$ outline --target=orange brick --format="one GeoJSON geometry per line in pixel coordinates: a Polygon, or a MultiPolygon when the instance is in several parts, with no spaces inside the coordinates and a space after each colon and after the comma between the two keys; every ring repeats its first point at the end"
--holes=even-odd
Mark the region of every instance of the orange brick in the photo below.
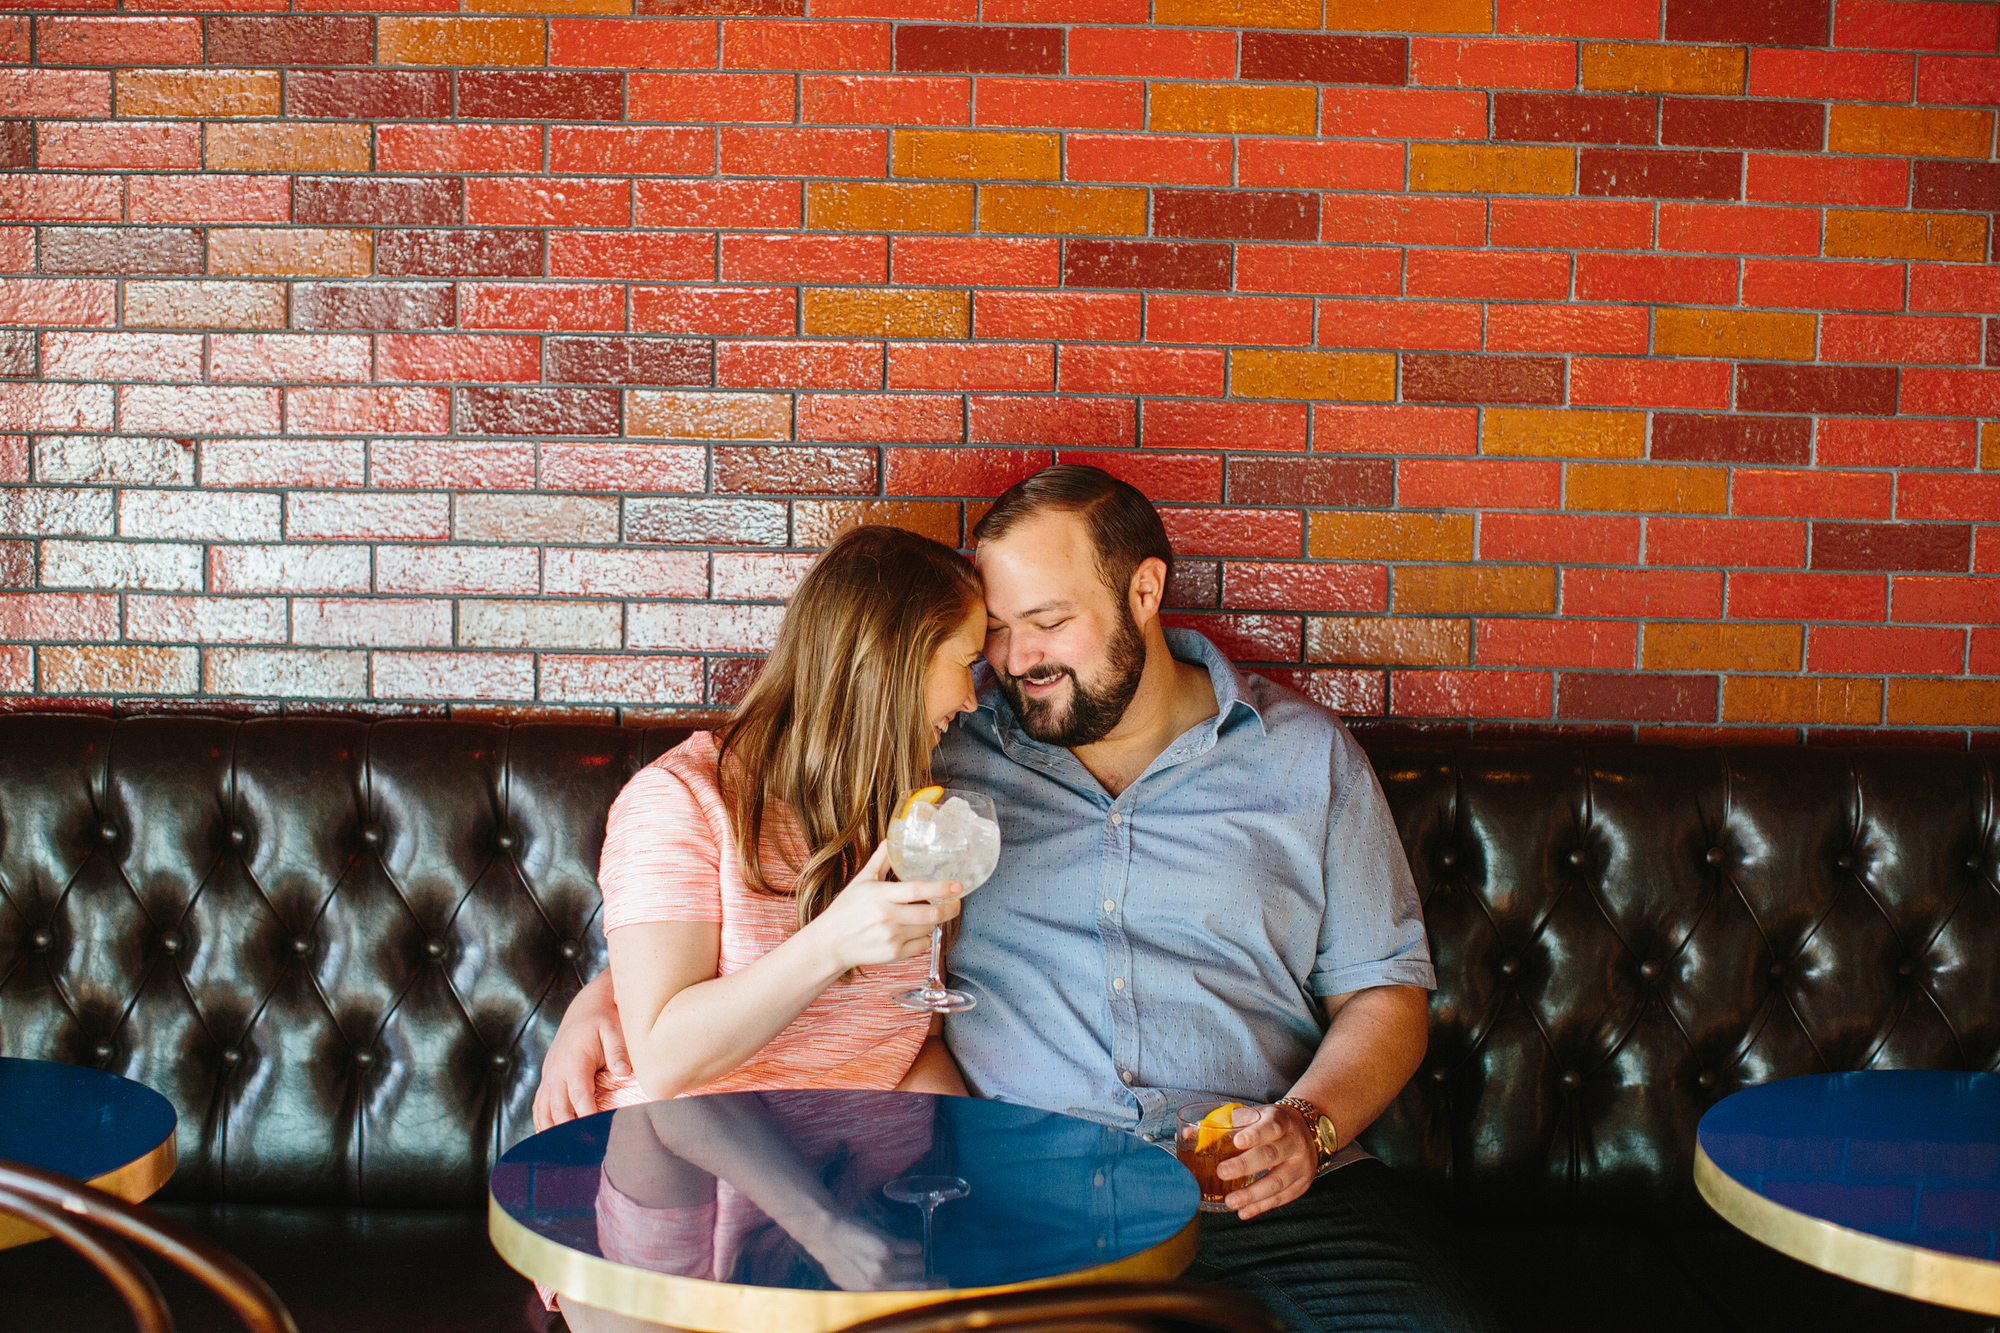
{"type": "Polygon", "coordinates": [[[194,329],[243,328],[278,329],[286,325],[286,288],[278,283],[224,282],[152,282],[126,281],[123,310],[125,327],[194,329]]]}
{"type": "Polygon", "coordinates": [[[1321,0],[1158,0],[1152,16],[1153,24],[1163,27],[1191,27],[1313,29],[1321,27],[1321,0]]]}
{"type": "Polygon", "coordinates": [[[985,180],[1056,180],[1060,178],[1060,154],[1057,135],[1049,134],[931,130],[899,130],[892,136],[892,174],[902,177],[985,180]]]}
{"type": "Polygon", "coordinates": [[[367,171],[370,166],[370,127],[363,125],[306,124],[219,124],[208,127],[204,164],[209,171],[335,172],[367,171]]]}
{"type": "Polygon", "coordinates": [[[1565,508],[1576,510],[1600,510],[1642,512],[1726,512],[1730,473],[1722,467],[1666,466],[1651,464],[1577,464],[1570,466],[1566,480],[1565,508]]]}
{"type": "Polygon", "coordinates": [[[989,185],[980,187],[979,227],[981,231],[1020,234],[1143,235],[1147,226],[1146,192],[1139,189],[1074,186],[989,185]]]}
{"type": "Polygon", "coordinates": [[[44,692],[60,694],[192,694],[199,689],[198,653],[192,648],[144,647],[100,647],[78,648],[49,646],[40,649],[41,686],[44,692]]]}
{"type": "Polygon", "coordinates": [[[1572,458],[1640,458],[1645,453],[1646,423],[1645,413],[1486,407],[1482,418],[1480,450],[1488,455],[1572,458]]]}
{"type": "Polygon", "coordinates": [[[633,436],[730,440],[785,440],[791,437],[791,397],[785,394],[677,392],[634,389],[626,394],[627,432],[633,436]]]}
{"type": "Polygon", "coordinates": [[[372,272],[372,234],[362,230],[285,229],[215,229],[209,231],[209,273],[220,276],[361,276],[372,272]]]}
{"type": "Polygon", "coordinates": [[[1984,469],[2000,469],[2000,422],[1992,422],[1981,425],[1979,441],[1979,468],[1984,469]]]}
{"type": "Polygon", "coordinates": [[[1641,665],[1648,670],[1696,670],[1782,672],[1801,669],[1805,627],[1794,624],[1653,624],[1645,626],[1641,665]]]}
{"type": "Polygon", "coordinates": [[[1846,257],[1978,262],[1985,260],[1988,218],[1980,214],[1859,210],[1829,210],[1826,217],[1824,254],[1834,257],[1846,257]]]}
{"type": "Polygon", "coordinates": [[[383,65],[456,66],[531,66],[544,64],[544,23],[534,19],[500,19],[385,17],[378,21],[377,62],[383,65]]]}
{"type": "Polygon", "coordinates": [[[464,0],[463,13],[545,14],[572,15],[582,14],[599,15],[630,15],[633,11],[632,0],[464,0]]]}
{"type": "Polygon", "coordinates": [[[974,188],[969,185],[810,182],[805,185],[806,225],[812,231],[969,232],[973,229],[974,188]]]}
{"type": "Polygon", "coordinates": [[[1306,618],[1304,661],[1317,663],[1407,666],[1452,666],[1469,664],[1470,620],[1460,619],[1429,619],[1406,617],[1365,617],[1325,616],[1306,618]]]}
{"type": "Polygon", "coordinates": [[[1395,356],[1387,354],[1243,350],[1231,351],[1229,364],[1232,397],[1281,398],[1349,401],[1389,401],[1395,397],[1395,356]]]}
{"type": "Polygon", "coordinates": [[[863,335],[883,337],[926,337],[963,338],[969,336],[970,296],[967,292],[902,289],[826,288],[806,290],[802,304],[802,329],[808,335],[863,335]]]}
{"type": "Polygon", "coordinates": [[[1275,85],[1183,84],[1158,83],[1151,86],[1149,128],[1155,131],[1196,133],[1314,135],[1316,126],[1316,96],[1314,88],[1275,85]]]}
{"type": "Polygon", "coordinates": [[[232,117],[274,117],[280,114],[281,91],[279,71],[125,69],[115,73],[116,111],[120,116],[225,118],[232,117]]]}
{"type": "Polygon", "coordinates": [[[1468,561],[1473,558],[1474,533],[1472,516],[1320,511],[1310,514],[1307,544],[1307,555],[1319,559],[1468,561]]]}
{"type": "Polygon", "coordinates": [[[1993,113],[1986,111],[1834,103],[1828,125],[1828,148],[1837,152],[1900,156],[1931,156],[1961,158],[1984,158],[1990,155],[1993,133],[1993,113]]]}
{"type": "Polygon", "coordinates": [[[1394,611],[1439,613],[1554,612],[1557,604],[1556,569],[1551,566],[1484,565],[1466,566],[1415,565],[1397,567],[1392,573],[1392,604],[1394,611]]]}
{"type": "Polygon", "coordinates": [[[1495,29],[1492,0],[1326,0],[1324,28],[1337,31],[1366,31],[1448,33],[1491,33],[1495,29]]]}
{"type": "Polygon", "coordinates": [[[1703,94],[1732,94],[1744,91],[1746,75],[1745,49],[1737,46],[1693,46],[1586,42],[1581,45],[1579,67],[1583,89],[1613,92],[1703,94]]]}
{"type": "Polygon", "coordinates": [[[1891,724],[1929,724],[1956,728],[2000,726],[2000,684],[1993,681],[1926,681],[1897,679],[1890,681],[1887,698],[1887,721],[1891,724]]]}
{"type": "Polygon", "coordinates": [[[1720,717],[1726,722],[1874,725],[1882,720],[1883,688],[1881,680],[1823,677],[1771,676],[1725,676],[1720,717]]]}
{"type": "Polygon", "coordinates": [[[793,504],[793,544],[808,548],[824,547],[844,531],[865,524],[883,524],[916,532],[956,548],[959,543],[959,506],[954,502],[878,500],[874,501],[798,501],[793,504]]]}
{"type": "Polygon", "coordinates": [[[1574,152],[1570,148],[1411,144],[1409,169],[1410,189],[1421,191],[1518,194],[1570,194],[1574,188],[1574,152]]]}
{"type": "Polygon", "coordinates": [[[1655,313],[1653,348],[1655,355],[1811,361],[1815,354],[1816,316],[1808,314],[1741,312],[1660,307],[1655,313]]]}

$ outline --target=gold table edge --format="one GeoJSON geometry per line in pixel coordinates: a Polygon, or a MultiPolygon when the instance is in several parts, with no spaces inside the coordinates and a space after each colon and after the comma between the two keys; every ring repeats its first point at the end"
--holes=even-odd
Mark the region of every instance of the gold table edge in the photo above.
{"type": "Polygon", "coordinates": [[[2000,1314],[2000,1262],[1946,1253],[1867,1234],[1784,1206],[1740,1183],[1715,1164],[1698,1142],[1693,1175],[1698,1192],[1724,1219],[1748,1235],[1793,1258],[1846,1279],[1930,1303],[1987,1314],[2000,1314]]]}
{"type": "MultiPolygon", "coordinates": [[[[161,1143],[141,1157],[91,1179],[85,1183],[127,1202],[138,1203],[150,1197],[170,1179],[177,1166],[176,1134],[171,1132],[161,1143]]],[[[15,1217],[0,1214],[0,1250],[46,1239],[48,1234],[15,1217]]]]}
{"type": "Polygon", "coordinates": [[[502,1258],[516,1270],[584,1304],[628,1316],[711,1333],[754,1333],[781,1328],[790,1333],[831,1333],[865,1319],[945,1301],[1108,1280],[1176,1277],[1193,1261],[1199,1225],[1198,1212],[1171,1238],[1116,1261],[1042,1279],[987,1287],[876,1292],[817,1291],[746,1286],[646,1271],[577,1251],[534,1232],[508,1214],[489,1190],[489,1237],[502,1258]]]}

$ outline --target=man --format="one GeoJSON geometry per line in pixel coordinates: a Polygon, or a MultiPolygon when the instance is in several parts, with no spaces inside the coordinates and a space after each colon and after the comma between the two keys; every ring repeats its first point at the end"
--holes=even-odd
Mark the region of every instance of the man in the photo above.
{"type": "MultiPolygon", "coordinates": [[[[933,766],[952,781],[993,796],[1007,840],[998,871],[967,904],[950,971],[978,1006],[946,1019],[945,1039],[974,1094],[1065,1112],[1159,1140],[1171,1137],[1177,1107],[1214,1096],[1258,1104],[1239,1116],[1225,1214],[1205,1215],[1192,1277],[1252,1293],[1291,1328],[1485,1329],[1492,1324],[1450,1255],[1441,1221],[1387,1168],[1352,1145],[1419,1067],[1427,1042],[1426,991],[1435,984],[1413,882],[1382,793],[1360,749],[1335,717],[1291,691],[1237,671],[1202,636],[1160,625],[1173,554],[1157,512],[1136,489],[1094,468],[1060,464],[1011,487],[974,530],[989,615],[980,706],[938,746],[933,766]]],[[[614,1029],[587,1001],[552,1048],[537,1116],[566,1083],[587,1085],[599,1061],[592,1028],[614,1029]]]]}

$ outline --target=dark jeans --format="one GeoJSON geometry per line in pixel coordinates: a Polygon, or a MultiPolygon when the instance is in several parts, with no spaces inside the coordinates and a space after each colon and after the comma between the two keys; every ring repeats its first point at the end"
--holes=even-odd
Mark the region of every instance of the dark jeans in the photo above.
{"type": "Polygon", "coordinates": [[[1458,1254],[1454,1233],[1444,1217],[1385,1164],[1365,1159],[1323,1176],[1297,1201],[1244,1223],[1233,1214],[1203,1215],[1196,1259],[1184,1276],[1189,1280],[1236,1289],[1254,1297],[1294,1333],[1497,1333],[1503,1327],[1458,1254]]]}

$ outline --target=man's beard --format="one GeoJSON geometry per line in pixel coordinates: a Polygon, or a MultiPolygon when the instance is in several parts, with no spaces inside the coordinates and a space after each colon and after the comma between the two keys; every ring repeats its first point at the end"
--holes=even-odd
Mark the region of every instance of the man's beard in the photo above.
{"type": "Polygon", "coordinates": [[[1103,739],[1116,727],[1137,691],[1145,665],[1145,642],[1128,608],[1121,605],[1120,623],[1108,646],[1105,669],[1096,687],[1087,687],[1071,667],[1045,662],[1023,677],[1014,677],[996,668],[994,678],[1027,735],[1040,743],[1067,748],[1086,746],[1103,739]],[[1020,681],[1053,679],[1067,675],[1072,689],[1067,704],[1048,699],[1028,699],[1020,681]]]}

